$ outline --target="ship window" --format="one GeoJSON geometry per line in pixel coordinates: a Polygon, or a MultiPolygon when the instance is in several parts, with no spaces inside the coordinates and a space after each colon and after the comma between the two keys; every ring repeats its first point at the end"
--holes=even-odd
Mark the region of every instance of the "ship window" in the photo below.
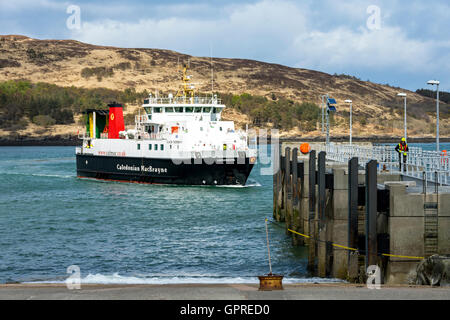
{"type": "Polygon", "coordinates": [[[156,143],[154,146],[154,150],[157,151],[158,150],[158,146],[156,143]]]}
{"type": "Polygon", "coordinates": [[[137,150],[140,150],[140,144],[137,144],[137,150]]]}
{"type": "Polygon", "coordinates": [[[146,107],[144,108],[147,114],[151,114],[152,112],[152,108],[150,107],[146,107]]]}
{"type": "Polygon", "coordinates": [[[193,107],[186,107],[185,110],[185,112],[193,112],[193,107]]]}
{"type": "Polygon", "coordinates": [[[211,109],[211,107],[204,107],[203,110],[204,113],[210,113],[211,109]]]}
{"type": "Polygon", "coordinates": [[[170,113],[174,112],[174,108],[172,107],[166,107],[165,110],[165,112],[169,112],[170,113]]]}
{"type": "Polygon", "coordinates": [[[152,150],[152,144],[149,144],[149,150],[152,150]]]}
{"type": "Polygon", "coordinates": [[[162,107],[154,107],[153,110],[154,113],[162,113],[162,107]]]}
{"type": "Polygon", "coordinates": [[[144,104],[149,104],[149,99],[144,99],[144,104]]]}
{"type": "Polygon", "coordinates": [[[200,107],[195,107],[194,110],[195,113],[200,113],[202,110],[202,108],[200,107]]]}
{"type": "Polygon", "coordinates": [[[152,115],[149,114],[148,116],[148,120],[151,120],[152,119],[152,115]]]}
{"type": "Polygon", "coordinates": [[[221,130],[219,131],[222,131],[222,127],[218,128],[221,130]]]}
{"type": "Polygon", "coordinates": [[[161,147],[160,150],[163,151],[164,149],[164,145],[162,144],[159,146],[161,147]]]}
{"type": "Polygon", "coordinates": [[[219,109],[215,107],[214,107],[212,112],[215,113],[219,113],[219,109]]]}
{"type": "Polygon", "coordinates": [[[203,131],[203,127],[200,127],[200,131],[203,131]]]}
{"type": "Polygon", "coordinates": [[[183,107],[175,107],[175,112],[182,113],[183,113],[183,107]]]}

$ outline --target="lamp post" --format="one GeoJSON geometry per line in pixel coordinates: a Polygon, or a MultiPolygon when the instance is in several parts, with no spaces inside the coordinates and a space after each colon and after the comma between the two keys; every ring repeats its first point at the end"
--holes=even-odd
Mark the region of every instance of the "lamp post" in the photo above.
{"type": "Polygon", "coordinates": [[[349,123],[350,127],[350,145],[352,145],[352,100],[345,100],[345,103],[349,103],[350,105],[350,125],[349,123]]]}
{"type": "Polygon", "coordinates": [[[437,86],[436,103],[437,118],[436,119],[436,150],[439,154],[440,150],[439,145],[439,86],[440,82],[436,80],[430,80],[426,83],[430,85],[435,85],[437,86]]]}
{"type": "Polygon", "coordinates": [[[406,104],[406,100],[407,94],[405,93],[398,93],[397,96],[402,97],[404,97],[404,137],[407,142],[407,117],[406,104]]]}

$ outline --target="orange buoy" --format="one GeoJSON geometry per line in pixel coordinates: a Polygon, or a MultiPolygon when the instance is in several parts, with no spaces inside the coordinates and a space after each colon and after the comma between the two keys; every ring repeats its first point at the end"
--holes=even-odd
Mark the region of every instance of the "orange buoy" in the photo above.
{"type": "Polygon", "coordinates": [[[302,143],[300,146],[300,151],[304,154],[308,154],[311,150],[311,145],[310,147],[309,143],[302,143]]]}

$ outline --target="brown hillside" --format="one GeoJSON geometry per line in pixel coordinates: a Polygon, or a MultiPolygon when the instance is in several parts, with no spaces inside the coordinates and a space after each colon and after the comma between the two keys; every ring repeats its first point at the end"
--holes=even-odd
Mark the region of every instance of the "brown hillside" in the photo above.
{"type": "MultiPolygon", "coordinates": [[[[177,73],[177,63],[189,60],[194,83],[200,91],[207,92],[211,90],[211,66],[209,57],[194,57],[168,50],[136,48],[132,49],[92,45],[72,40],[39,40],[17,35],[0,36],[0,81],[18,79],[25,79],[35,82],[46,82],[62,86],[95,87],[103,87],[122,90],[133,86],[138,92],[146,89],[151,92],[158,90],[166,92],[179,89],[179,73],[177,73]],[[115,68],[112,76],[105,75],[101,77],[81,75],[83,68],[115,68]]],[[[424,137],[434,135],[435,104],[433,100],[403,89],[368,82],[345,76],[336,76],[316,71],[242,59],[214,58],[214,91],[238,94],[246,92],[257,95],[283,97],[296,101],[320,103],[319,95],[327,93],[337,99],[339,104],[332,135],[347,135],[349,106],[342,102],[346,99],[353,99],[354,115],[354,135],[401,136],[403,131],[403,101],[395,95],[400,91],[408,92],[409,136],[424,137]]],[[[224,114],[229,118],[244,124],[247,118],[235,110],[224,114]]],[[[443,120],[441,124],[441,135],[450,136],[450,122],[443,120]]],[[[442,104],[443,119],[449,116],[448,105],[442,104]]],[[[284,134],[290,135],[307,134],[297,129],[284,134]]],[[[307,135],[319,135],[318,130],[307,135]]]]}

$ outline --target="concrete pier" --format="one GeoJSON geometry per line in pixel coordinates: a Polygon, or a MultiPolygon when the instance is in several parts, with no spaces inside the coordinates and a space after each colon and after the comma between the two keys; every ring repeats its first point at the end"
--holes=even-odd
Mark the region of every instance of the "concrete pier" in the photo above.
{"type": "Polygon", "coordinates": [[[313,149],[308,155],[300,154],[296,146],[283,144],[280,156],[280,169],[274,176],[274,219],[285,223],[286,231],[292,238],[292,245],[308,246],[308,269],[314,276],[339,278],[354,282],[366,282],[368,266],[378,266],[382,284],[406,284],[410,282],[419,262],[434,254],[445,255],[450,253],[450,187],[423,188],[420,181],[412,181],[398,172],[385,172],[377,173],[377,162],[359,163],[356,157],[345,163],[327,161],[325,152],[316,153],[313,149]]]}
{"type": "MultiPolygon", "coordinates": [[[[217,300],[332,300],[336,299],[355,300],[446,300],[450,300],[450,288],[413,287],[409,286],[383,286],[381,290],[371,290],[362,285],[348,284],[284,284],[284,290],[274,291],[258,291],[258,284],[189,284],[167,285],[99,285],[91,284],[82,285],[80,290],[68,290],[66,286],[61,284],[20,284],[0,285],[0,300],[115,300],[196,300],[200,301],[217,300]]],[[[172,310],[176,314],[171,318],[177,318],[180,309],[172,310]]]]}

